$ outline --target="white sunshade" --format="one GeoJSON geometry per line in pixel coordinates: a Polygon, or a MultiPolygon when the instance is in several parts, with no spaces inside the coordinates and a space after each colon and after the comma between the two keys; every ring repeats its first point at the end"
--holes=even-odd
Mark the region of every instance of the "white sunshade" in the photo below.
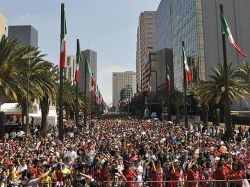
{"type": "Polygon", "coordinates": [[[1,105],[0,110],[1,111],[5,113],[6,115],[15,114],[21,114],[21,110],[18,106],[17,108],[18,103],[5,103],[1,105]]]}

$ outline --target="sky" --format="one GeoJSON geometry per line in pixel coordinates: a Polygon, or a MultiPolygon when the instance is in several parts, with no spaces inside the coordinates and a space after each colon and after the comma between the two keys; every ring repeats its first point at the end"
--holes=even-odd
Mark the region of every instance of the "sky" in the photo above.
{"type": "Polygon", "coordinates": [[[67,25],[67,55],[75,55],[76,51],[76,38],[80,39],[81,50],[91,49],[97,52],[97,79],[98,85],[106,103],[112,104],[112,72],[127,71],[135,71],[136,63],[136,43],[137,29],[139,16],[142,11],[152,10],[156,10],[159,4],[159,0],[67,0],[63,1],[55,0],[0,0],[0,11],[7,17],[7,25],[31,25],[38,31],[39,49],[43,54],[47,54],[46,59],[56,64],[59,62],[60,38],[60,4],[65,2],[65,9],[67,25]]]}

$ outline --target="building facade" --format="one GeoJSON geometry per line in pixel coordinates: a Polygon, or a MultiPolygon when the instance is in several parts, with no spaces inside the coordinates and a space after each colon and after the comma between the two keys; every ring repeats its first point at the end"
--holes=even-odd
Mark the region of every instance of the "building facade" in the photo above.
{"type": "Polygon", "coordinates": [[[158,72],[157,81],[157,86],[159,90],[168,90],[166,89],[167,79],[167,72],[170,77],[170,81],[171,89],[174,89],[174,79],[173,62],[173,51],[174,50],[165,48],[166,49],[162,49],[158,51],[157,52],[157,74],[158,72]]]}
{"type": "Polygon", "coordinates": [[[75,77],[76,63],[76,57],[73,55],[69,55],[71,56],[67,56],[67,61],[65,67],[65,76],[68,81],[72,82],[73,85],[75,77]]]}
{"type": "Polygon", "coordinates": [[[5,35],[6,35],[7,29],[7,20],[5,16],[0,12],[0,40],[4,34],[5,35]]]}
{"type": "Polygon", "coordinates": [[[113,72],[112,82],[113,84],[112,89],[113,87],[112,93],[113,91],[113,106],[115,106],[117,111],[119,108],[120,94],[122,89],[129,87],[130,87],[132,88],[132,92],[131,97],[136,93],[136,73],[132,71],[128,71],[124,72],[113,72]]]}
{"type": "MultiPolygon", "coordinates": [[[[183,0],[162,0],[157,11],[157,50],[161,50],[163,48],[169,48],[173,49],[174,84],[176,88],[182,91],[183,89],[183,74],[182,51],[181,42],[185,41],[185,48],[189,66],[194,76],[194,80],[206,80],[214,67],[219,63],[223,63],[222,40],[221,35],[220,4],[224,4],[224,13],[235,40],[239,46],[245,53],[250,54],[250,38],[248,37],[250,30],[250,22],[249,24],[250,15],[248,12],[250,5],[250,1],[246,0],[183,0]]],[[[249,61],[249,56],[245,59],[242,58],[231,45],[227,41],[227,52],[228,62],[233,62],[233,64],[241,64],[243,60],[245,61],[249,61]]],[[[241,107],[237,107],[234,109],[239,109],[243,106],[241,102],[241,107]]]]}
{"type": "Polygon", "coordinates": [[[38,32],[33,26],[29,25],[22,25],[18,26],[9,26],[8,29],[8,37],[17,39],[20,43],[20,44],[29,46],[30,45],[36,48],[38,47],[38,32]]]}
{"type": "Polygon", "coordinates": [[[155,24],[156,18],[156,12],[154,11],[145,11],[143,12],[142,12],[139,18],[139,23],[137,31],[137,40],[136,61],[136,82],[137,92],[141,90],[147,90],[148,88],[148,84],[150,73],[150,72],[147,65],[146,64],[146,58],[150,50],[151,51],[155,51],[156,49],[156,22],[155,24]]]}
{"type": "Polygon", "coordinates": [[[129,102],[130,100],[133,96],[133,90],[131,86],[132,85],[128,85],[120,91],[120,102],[129,102]]]}
{"type": "MultiPolygon", "coordinates": [[[[89,64],[91,71],[92,72],[95,79],[97,82],[97,53],[95,51],[88,49],[81,52],[81,53],[83,61],[79,63],[79,88],[80,90],[84,90],[85,86],[85,59],[87,59],[87,61],[89,64]]],[[[86,78],[86,85],[87,95],[89,95],[92,88],[91,86],[90,75],[87,71],[86,78]]]]}

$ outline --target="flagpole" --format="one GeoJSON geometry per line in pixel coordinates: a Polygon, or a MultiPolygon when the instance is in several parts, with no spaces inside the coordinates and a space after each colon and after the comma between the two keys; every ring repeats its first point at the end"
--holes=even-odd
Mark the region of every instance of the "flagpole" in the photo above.
{"type": "MultiPolygon", "coordinates": [[[[60,86],[59,103],[59,138],[62,142],[63,140],[63,107],[64,99],[63,94],[64,90],[63,79],[64,68],[60,65],[60,86]]],[[[61,7],[61,30],[64,27],[65,21],[64,9],[64,5],[62,2],[61,7]]],[[[63,37],[61,32],[60,41],[60,45],[62,48],[61,44],[62,45],[61,41],[63,40],[63,37]]],[[[60,63],[63,63],[61,61],[61,59],[60,58],[60,63]]],[[[60,48],[60,52],[61,54],[61,50],[60,48]]]]}
{"type": "MultiPolygon", "coordinates": [[[[185,60],[184,52],[182,49],[183,53],[182,55],[183,57],[183,68],[184,84],[184,106],[185,122],[185,127],[188,128],[188,122],[187,107],[187,80],[185,68],[184,62],[185,60]]],[[[182,47],[184,50],[184,41],[182,41],[182,47]]]]}
{"type": "MultiPolygon", "coordinates": [[[[85,76],[84,74],[85,77],[84,82],[85,80],[84,89],[84,94],[85,102],[86,103],[87,99],[87,89],[86,91],[87,87],[87,84],[86,86],[87,82],[87,60],[85,56],[85,76]]],[[[87,109],[85,104],[84,109],[84,125],[85,129],[86,127],[87,118],[86,120],[87,117],[87,109]]]]}
{"type": "MultiPolygon", "coordinates": [[[[75,115],[75,119],[77,130],[78,133],[80,131],[79,126],[78,120],[79,116],[79,91],[78,76],[76,81],[75,79],[76,83],[76,108],[75,115]]],[[[79,39],[77,39],[77,50],[77,55],[81,55],[79,54],[78,53],[80,53],[80,48],[79,39]]],[[[76,64],[77,62],[79,66],[79,58],[78,58],[76,64]]]]}
{"type": "MultiPolygon", "coordinates": [[[[225,34],[222,34],[222,40],[223,50],[223,54],[224,64],[223,62],[224,67],[224,71],[225,87],[225,119],[225,125],[227,133],[227,137],[230,137],[232,133],[232,126],[230,116],[229,98],[228,78],[228,71],[227,58],[226,47],[226,43],[225,34]]],[[[224,5],[220,4],[220,15],[223,16],[224,14],[223,10],[223,6],[224,5]]]]}

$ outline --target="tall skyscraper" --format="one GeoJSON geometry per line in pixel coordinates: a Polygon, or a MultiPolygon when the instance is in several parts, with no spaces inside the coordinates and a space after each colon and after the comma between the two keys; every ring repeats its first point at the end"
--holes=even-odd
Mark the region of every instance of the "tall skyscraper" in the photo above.
{"type": "Polygon", "coordinates": [[[155,51],[156,49],[156,18],[156,12],[154,11],[146,11],[142,12],[139,18],[139,23],[137,31],[137,41],[136,62],[136,83],[137,91],[143,90],[147,90],[148,84],[150,74],[150,70],[149,70],[147,65],[146,64],[146,59],[148,55],[149,51],[155,51]]]}
{"type": "Polygon", "coordinates": [[[76,63],[76,57],[73,55],[69,55],[71,56],[67,56],[67,61],[65,65],[65,75],[66,79],[72,82],[73,85],[75,77],[76,63]]]}
{"type": "Polygon", "coordinates": [[[17,26],[9,26],[8,29],[8,37],[17,39],[22,45],[30,45],[34,47],[38,47],[38,32],[33,26],[29,25],[21,25],[17,26]]]}
{"type": "MultiPolygon", "coordinates": [[[[86,58],[89,64],[91,71],[92,72],[95,79],[97,82],[97,53],[95,51],[88,49],[86,50],[81,52],[83,61],[79,63],[79,88],[80,90],[84,90],[85,80],[85,58],[86,58]]],[[[91,92],[91,87],[90,74],[87,74],[86,77],[87,78],[86,83],[86,87],[87,93],[89,96],[90,90],[91,92]]]]}
{"type": "MultiPolygon", "coordinates": [[[[224,14],[227,20],[235,40],[243,51],[249,55],[244,60],[227,41],[227,52],[228,62],[233,62],[233,64],[240,64],[244,61],[249,61],[250,51],[250,40],[249,36],[250,26],[249,20],[250,16],[249,12],[250,2],[249,0],[171,0],[162,0],[157,11],[157,50],[160,50],[164,48],[172,48],[173,50],[174,82],[177,89],[183,90],[183,74],[182,51],[181,42],[185,41],[185,48],[189,66],[194,76],[194,80],[206,80],[212,72],[212,68],[216,66],[219,63],[223,63],[223,55],[222,48],[220,12],[219,8],[220,4],[224,4],[224,14]]],[[[237,109],[242,108],[242,103],[240,108],[234,108],[237,109]]]]}
{"type": "Polygon", "coordinates": [[[6,25],[7,23],[6,17],[0,12],[0,40],[4,34],[5,35],[6,35],[7,27],[6,25]]]}
{"type": "Polygon", "coordinates": [[[127,71],[123,72],[113,72],[112,83],[113,81],[113,106],[115,106],[117,111],[119,108],[120,94],[122,89],[127,88],[128,86],[132,88],[132,92],[131,97],[136,93],[136,73],[132,71],[127,71]]]}

